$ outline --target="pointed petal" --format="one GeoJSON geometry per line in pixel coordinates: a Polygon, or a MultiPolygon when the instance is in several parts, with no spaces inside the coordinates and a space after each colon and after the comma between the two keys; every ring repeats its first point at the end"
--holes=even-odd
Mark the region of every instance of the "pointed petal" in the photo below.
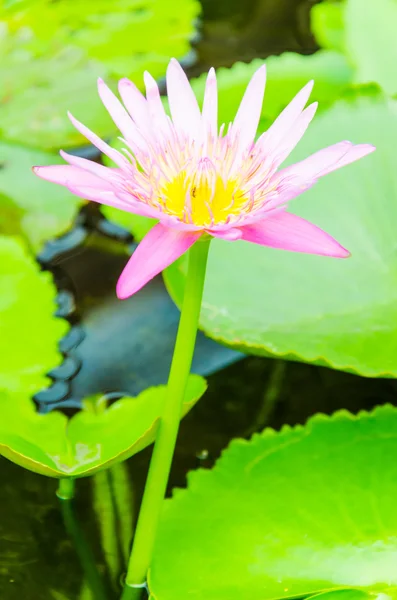
{"type": "Polygon", "coordinates": [[[68,153],[60,149],[60,154],[63,159],[71,165],[85,170],[101,178],[110,182],[118,182],[120,170],[115,168],[106,167],[94,161],[81,157],[76,156],[68,153]]]}
{"type": "Polygon", "coordinates": [[[186,233],[166,228],[162,224],[157,224],[145,237],[134,252],[122,273],[117,283],[116,292],[119,299],[124,299],[132,295],[139,290],[154,277],[167,267],[188,250],[197,240],[202,233],[186,233]]]}
{"type": "Polygon", "coordinates": [[[283,169],[274,175],[269,184],[270,187],[276,187],[279,193],[277,198],[266,205],[266,210],[270,209],[285,203],[295,198],[310,188],[317,182],[319,178],[353,162],[360,159],[373,152],[376,148],[369,144],[362,144],[354,145],[350,142],[344,141],[319,151],[301,161],[283,169]]]}
{"type": "Polygon", "coordinates": [[[79,132],[103,153],[116,163],[120,168],[128,167],[130,163],[128,161],[123,155],[111,147],[98,136],[90,130],[83,124],[76,119],[69,112],[68,115],[72,123],[79,132]]]}
{"type": "Polygon", "coordinates": [[[218,126],[218,100],[217,83],[215,70],[211,68],[207,76],[202,113],[202,119],[206,128],[207,133],[215,135],[217,134],[218,126]]]}
{"type": "Polygon", "coordinates": [[[305,159],[280,172],[280,176],[283,172],[288,177],[294,175],[302,180],[313,179],[323,176],[337,169],[347,165],[373,152],[376,148],[369,144],[361,144],[355,145],[348,141],[344,141],[321,150],[317,152],[305,159]]]}
{"type": "Polygon", "coordinates": [[[118,129],[119,129],[125,139],[134,139],[136,132],[136,127],[131,118],[121,103],[105,83],[102,79],[98,78],[98,91],[101,99],[104,105],[118,129]]]}
{"type": "Polygon", "coordinates": [[[349,256],[349,252],[338,243],[335,239],[318,227],[311,223],[293,214],[285,212],[281,212],[270,216],[255,224],[242,227],[242,239],[246,241],[274,248],[282,249],[290,251],[314,254],[339,258],[345,258],[349,256]]]}
{"type": "Polygon", "coordinates": [[[68,187],[74,185],[80,185],[102,191],[106,190],[113,191],[113,185],[107,181],[94,174],[75,166],[67,165],[52,165],[50,166],[39,166],[33,167],[33,171],[41,178],[54,183],[68,187]]]}
{"type": "Polygon", "coordinates": [[[262,65],[253,75],[248,85],[234,120],[232,128],[233,132],[239,136],[240,144],[241,148],[247,148],[254,140],[258,126],[262,107],[266,77],[266,65],[262,65]]]}
{"type": "Polygon", "coordinates": [[[124,194],[123,197],[116,192],[105,190],[102,191],[97,189],[75,184],[77,185],[68,185],[67,187],[71,193],[86,200],[92,201],[106,206],[110,206],[130,213],[158,219],[161,217],[161,213],[155,209],[136,199],[131,195],[124,194]]]}
{"type": "Polygon", "coordinates": [[[284,161],[298,144],[306,131],[316,112],[318,105],[317,101],[308,106],[301,114],[298,118],[288,134],[280,144],[276,151],[275,164],[277,167],[284,162],[284,161]]]}
{"type": "Polygon", "coordinates": [[[167,92],[172,119],[177,131],[182,131],[187,135],[195,138],[199,135],[201,119],[198,103],[187,77],[179,63],[175,59],[171,59],[167,69],[166,82],[167,80],[167,92]]]}
{"type": "Polygon", "coordinates": [[[161,99],[157,83],[151,75],[146,70],[144,74],[144,79],[146,90],[146,94],[150,117],[153,122],[153,126],[158,128],[163,134],[168,132],[169,128],[168,120],[161,99]]]}
{"type": "Polygon", "coordinates": [[[136,86],[131,81],[126,78],[124,78],[119,81],[118,89],[124,104],[133,120],[138,127],[146,132],[152,132],[151,122],[150,117],[148,104],[146,99],[136,86]]]}
{"type": "Polygon", "coordinates": [[[309,97],[313,87],[313,81],[310,81],[295,97],[280,114],[268,130],[261,137],[258,141],[258,144],[268,153],[272,153],[278,146],[281,140],[283,140],[290,130],[301,113],[309,97]]]}

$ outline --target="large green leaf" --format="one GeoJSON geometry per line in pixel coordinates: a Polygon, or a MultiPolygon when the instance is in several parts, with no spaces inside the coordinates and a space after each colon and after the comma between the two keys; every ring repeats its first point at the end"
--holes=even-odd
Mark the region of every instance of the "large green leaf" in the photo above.
{"type": "Polygon", "coordinates": [[[362,2],[362,0],[348,0],[345,9],[345,16],[346,38],[345,42],[347,55],[358,70],[354,79],[359,83],[378,82],[388,94],[397,94],[397,78],[395,66],[397,62],[397,37],[396,33],[397,21],[397,0],[378,0],[374,2],[362,2]]]}
{"type": "MultiPolygon", "coordinates": [[[[33,258],[29,256],[24,246],[17,238],[0,236],[0,356],[0,390],[7,390],[10,403],[17,404],[19,395],[28,396],[47,386],[49,381],[44,374],[61,362],[61,356],[57,348],[57,342],[67,330],[67,324],[65,320],[54,317],[56,289],[51,280],[51,275],[46,272],[40,272],[40,268],[33,258]]],[[[1,421],[7,427],[11,424],[3,411],[1,414],[1,421]]]]}
{"type": "MultiPolygon", "coordinates": [[[[129,457],[153,442],[161,412],[166,386],[159,386],[147,389],[135,398],[123,398],[115,402],[107,409],[99,396],[86,400],[84,409],[70,419],[58,411],[44,415],[36,413],[32,402],[21,392],[17,394],[4,393],[0,398],[1,413],[0,430],[0,453],[14,462],[37,473],[54,477],[77,477],[91,474],[129,457]]],[[[188,382],[183,409],[183,416],[202,395],[206,388],[205,380],[197,375],[191,375],[188,382]]]]}
{"type": "Polygon", "coordinates": [[[115,129],[97,96],[95,79],[99,76],[110,79],[126,76],[136,79],[137,85],[142,86],[142,72],[147,68],[156,78],[163,75],[170,56],[184,56],[189,50],[189,38],[194,31],[193,22],[199,11],[198,0],[177,0],[171,4],[163,0],[99,0],[94,5],[88,0],[80,2],[41,0],[15,2],[2,12],[3,25],[0,37],[0,51],[2,58],[0,69],[0,105],[0,129],[5,139],[35,147],[56,148],[62,145],[74,146],[84,141],[65,117],[67,108],[101,135],[111,134],[115,129]]]}
{"type": "MultiPolygon", "coordinates": [[[[397,376],[397,265],[396,242],[397,218],[397,172],[394,158],[397,135],[397,113],[395,104],[387,104],[381,97],[367,97],[339,103],[315,119],[293,157],[298,160],[325,146],[344,139],[372,143],[378,148],[374,154],[321,179],[313,188],[290,204],[291,211],[309,219],[333,235],[352,252],[352,257],[344,260],[305,255],[270,249],[245,242],[212,241],[200,325],[208,335],[225,343],[254,354],[279,356],[327,365],[369,376],[397,376]]],[[[166,280],[169,290],[178,304],[181,300],[186,263],[184,258],[168,270],[166,280]]]]}
{"type": "Polygon", "coordinates": [[[397,38],[396,34],[397,14],[397,0],[379,0],[375,2],[359,0],[348,0],[336,3],[332,0],[328,0],[314,6],[311,14],[312,28],[318,42],[322,47],[335,49],[344,52],[349,63],[355,68],[354,79],[357,83],[368,83],[375,82],[382,86],[386,92],[393,95],[397,93],[397,79],[394,66],[397,61],[397,38]]]}
{"type": "MultiPolygon", "coordinates": [[[[260,126],[262,130],[273,121],[298,91],[311,79],[315,79],[315,85],[313,93],[313,100],[319,101],[321,110],[333,102],[352,81],[352,70],[348,65],[343,55],[335,52],[322,51],[310,56],[304,56],[293,53],[285,53],[280,56],[272,57],[265,60],[255,60],[248,64],[242,63],[236,63],[231,69],[223,68],[217,70],[219,105],[219,123],[227,123],[233,120],[245,90],[252,75],[262,64],[266,63],[268,71],[267,83],[260,126]]],[[[132,231],[136,239],[140,241],[155,222],[147,218],[130,214],[111,207],[103,207],[104,214],[111,220],[132,231]]],[[[192,87],[200,103],[203,101],[205,85],[206,73],[191,81],[192,87]]],[[[122,143],[115,140],[115,147],[123,147],[122,143]]],[[[110,160],[104,157],[105,164],[113,165],[110,160]]],[[[167,99],[164,97],[164,103],[167,108],[167,99]]]]}
{"type": "Polygon", "coordinates": [[[339,593],[334,598],[366,598],[366,593],[383,593],[397,599],[397,513],[394,506],[397,489],[397,410],[389,405],[355,417],[343,410],[331,418],[321,415],[312,418],[305,427],[284,427],[279,434],[269,429],[247,441],[234,440],[213,469],[190,473],[188,490],[180,490],[166,502],[149,579],[153,600],[243,600],[300,597],[318,592],[341,588],[358,588],[357,592],[339,593]]]}
{"type": "Polygon", "coordinates": [[[5,198],[0,196],[0,211],[8,215],[7,222],[1,227],[5,233],[13,233],[20,229],[35,251],[40,250],[46,240],[63,233],[68,229],[80,206],[83,201],[70,193],[66,188],[50,184],[40,179],[32,173],[32,165],[50,165],[64,162],[58,155],[0,141],[0,194],[6,195],[16,206],[10,215],[10,204],[5,198]]]}
{"type": "Polygon", "coordinates": [[[311,20],[311,28],[318,43],[321,47],[339,51],[345,53],[344,14],[345,4],[341,1],[333,1],[329,0],[314,5],[311,10],[310,16],[311,20]]]}

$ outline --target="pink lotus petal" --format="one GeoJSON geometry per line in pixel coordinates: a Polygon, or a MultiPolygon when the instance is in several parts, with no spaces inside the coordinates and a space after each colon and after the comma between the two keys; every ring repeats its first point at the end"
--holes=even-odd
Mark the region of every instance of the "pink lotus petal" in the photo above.
{"type": "Polygon", "coordinates": [[[310,81],[294,98],[287,106],[277,118],[271,126],[259,139],[257,143],[267,154],[273,153],[279,146],[281,141],[283,141],[288,134],[290,129],[298,118],[307,102],[313,87],[313,81],[310,81]]]}
{"type": "Polygon", "coordinates": [[[303,136],[312,120],[316,112],[318,106],[318,102],[314,102],[305,109],[298,118],[286,137],[277,149],[275,161],[275,166],[281,165],[297,145],[303,136]]]}
{"type": "Polygon", "coordinates": [[[136,134],[136,127],[131,118],[121,103],[105,83],[102,79],[98,78],[98,91],[102,102],[125,139],[134,139],[136,134]]]}
{"type": "Polygon", "coordinates": [[[262,65],[253,75],[246,89],[245,93],[241,102],[232,126],[232,131],[239,136],[240,146],[243,150],[250,145],[254,140],[259,122],[262,107],[266,77],[266,65],[262,65]]]}
{"type": "Polygon", "coordinates": [[[112,184],[94,174],[75,166],[67,165],[53,165],[51,166],[39,166],[33,167],[34,173],[41,178],[54,183],[68,187],[72,185],[82,185],[88,188],[92,188],[100,190],[113,190],[112,184]]]}
{"type": "Polygon", "coordinates": [[[202,120],[204,123],[208,134],[216,135],[218,128],[218,100],[217,83],[215,71],[212,67],[207,76],[202,113],[202,120]]]}
{"type": "Polygon", "coordinates": [[[167,134],[169,130],[169,122],[163,106],[157,84],[153,77],[145,70],[144,79],[146,90],[146,94],[150,117],[152,120],[154,128],[158,127],[159,133],[167,134]]]}
{"type": "Polygon", "coordinates": [[[290,213],[284,212],[280,212],[276,214],[265,218],[261,221],[255,224],[242,227],[242,239],[246,241],[274,248],[282,249],[290,251],[314,254],[339,258],[346,258],[351,254],[338,243],[335,239],[318,227],[302,218],[290,213]]]}
{"type": "Polygon", "coordinates": [[[154,132],[152,126],[153,124],[150,115],[148,103],[145,97],[133,83],[125,77],[124,79],[120,80],[118,87],[120,95],[131,117],[139,130],[148,140],[153,141],[154,132]]]}
{"type": "Polygon", "coordinates": [[[171,59],[167,69],[166,82],[167,80],[167,92],[172,119],[177,131],[184,132],[186,136],[194,138],[199,137],[201,118],[200,110],[195,96],[185,73],[180,65],[175,59],[171,59]]]}
{"type": "Polygon", "coordinates": [[[115,193],[111,191],[100,190],[93,188],[75,185],[68,185],[67,188],[71,193],[85,200],[93,201],[102,205],[108,206],[122,210],[126,212],[136,213],[139,214],[135,209],[134,203],[131,205],[126,203],[117,197],[115,193]]]}
{"type": "Polygon", "coordinates": [[[375,150],[374,146],[367,144],[361,144],[355,145],[347,141],[343,141],[321,150],[301,161],[284,170],[280,171],[280,175],[285,174],[288,176],[295,176],[302,180],[314,179],[327,174],[337,169],[347,165],[371,153],[375,150]]]}
{"type": "Polygon", "coordinates": [[[217,229],[205,230],[210,235],[228,241],[235,241],[242,238],[242,232],[240,228],[231,227],[223,229],[217,229]]]}
{"type": "Polygon", "coordinates": [[[119,299],[124,299],[131,296],[188,250],[198,239],[201,236],[201,232],[195,233],[184,233],[165,228],[162,224],[157,224],[154,228],[149,231],[134,252],[122,273],[117,283],[116,292],[119,299]]]}
{"type": "Polygon", "coordinates": [[[275,174],[270,182],[270,187],[279,187],[279,194],[277,199],[267,204],[265,209],[270,209],[285,203],[295,198],[310,188],[317,182],[319,178],[362,158],[375,150],[374,146],[367,144],[361,144],[355,145],[347,141],[343,141],[327,148],[320,150],[307,158],[284,169],[275,174]]]}
{"type": "Polygon", "coordinates": [[[119,169],[115,168],[106,167],[91,160],[81,157],[76,156],[68,153],[60,149],[60,154],[63,159],[71,165],[85,170],[101,178],[110,182],[117,182],[122,181],[122,177],[121,173],[119,169]]]}
{"type": "Polygon", "coordinates": [[[129,167],[130,164],[126,158],[120,153],[111,147],[98,136],[81,123],[76,119],[68,111],[68,115],[72,123],[79,132],[103,153],[116,163],[121,168],[129,167]]]}

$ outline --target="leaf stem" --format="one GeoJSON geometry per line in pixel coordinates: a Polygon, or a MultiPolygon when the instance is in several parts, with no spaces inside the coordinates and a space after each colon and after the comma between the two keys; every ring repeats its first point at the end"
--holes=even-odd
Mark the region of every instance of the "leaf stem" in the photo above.
{"type": "Polygon", "coordinates": [[[74,480],[70,478],[64,478],[59,480],[59,485],[56,494],[60,501],[61,510],[65,527],[78,556],[86,579],[95,600],[107,600],[107,596],[103,582],[98,571],[94,556],[76,517],[73,505],[74,491],[74,480]]]}
{"type": "Polygon", "coordinates": [[[180,320],[169,377],[165,401],[152,456],[137,525],[124,588],[121,600],[139,600],[145,587],[147,574],[152,558],[153,550],[173,457],[178,431],[186,385],[192,362],[200,313],[210,240],[197,242],[190,250],[188,271],[180,320]]]}

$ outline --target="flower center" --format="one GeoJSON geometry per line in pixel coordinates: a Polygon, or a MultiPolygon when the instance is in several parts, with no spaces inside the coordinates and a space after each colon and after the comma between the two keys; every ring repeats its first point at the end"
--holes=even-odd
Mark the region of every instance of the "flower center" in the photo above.
{"type": "Polygon", "coordinates": [[[209,159],[202,159],[199,163],[198,167],[193,174],[187,169],[181,172],[171,181],[162,186],[159,201],[164,211],[177,217],[184,222],[205,227],[211,227],[215,225],[229,222],[231,217],[239,215],[243,211],[249,209],[250,199],[249,194],[243,192],[240,188],[237,181],[233,180],[225,181],[217,172],[209,159]]]}

